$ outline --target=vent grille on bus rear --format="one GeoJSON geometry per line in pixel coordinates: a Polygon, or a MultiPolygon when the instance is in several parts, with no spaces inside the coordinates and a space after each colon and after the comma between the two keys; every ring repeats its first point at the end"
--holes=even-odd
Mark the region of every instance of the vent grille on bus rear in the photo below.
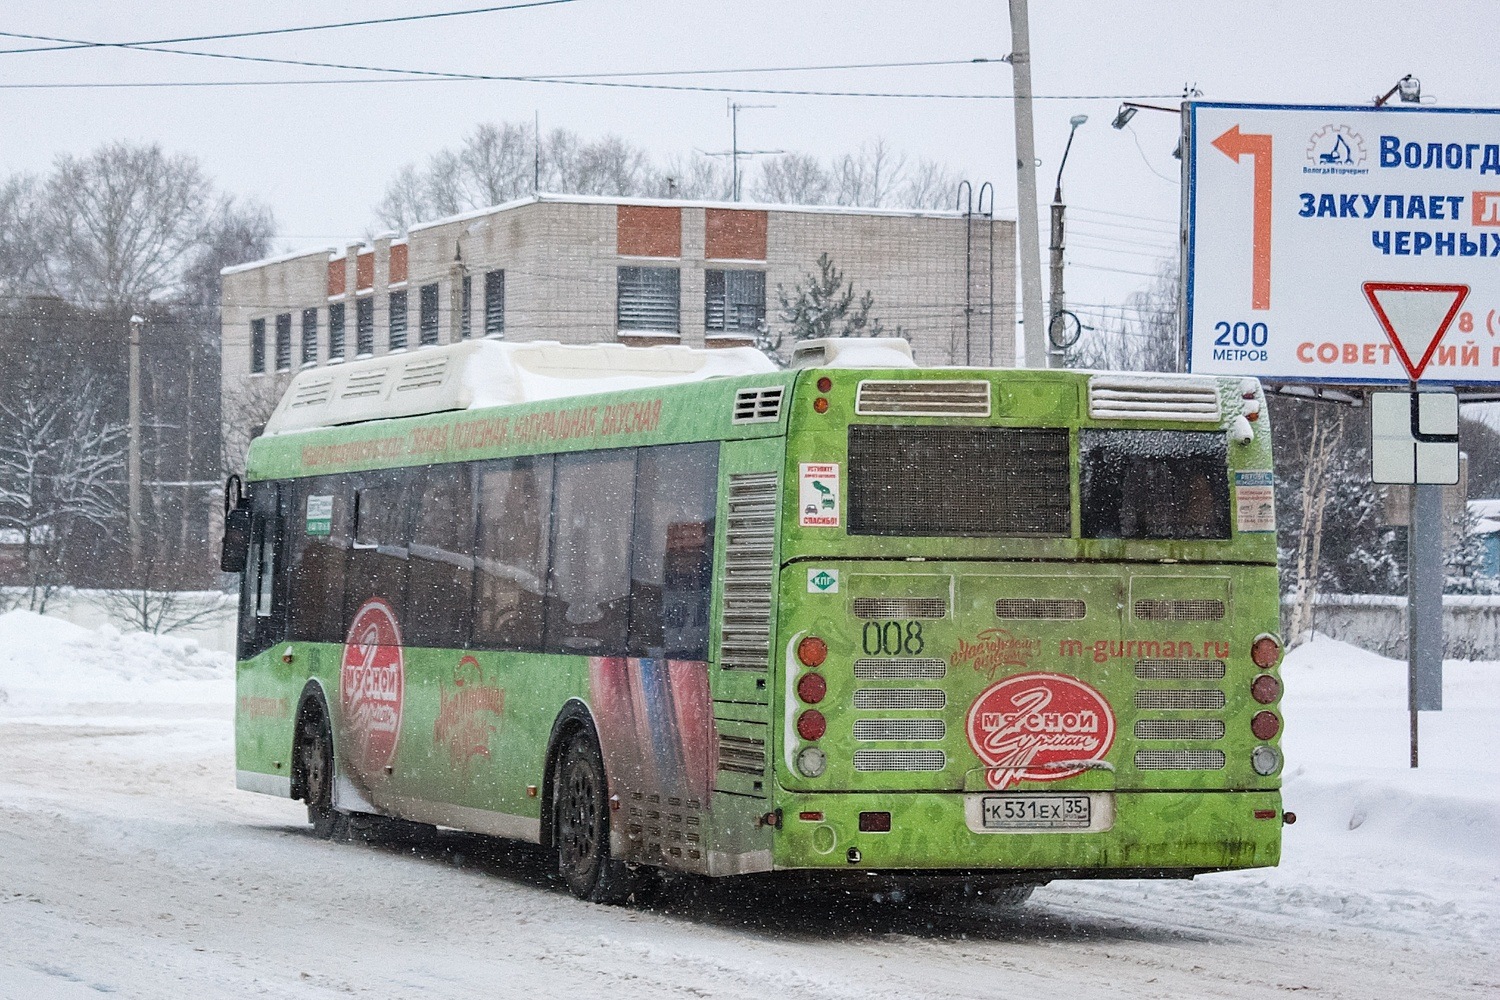
{"type": "Polygon", "coordinates": [[[780,386],[741,388],[736,395],[732,423],[737,424],[771,422],[779,419],[784,387],[780,386]]]}
{"type": "Polygon", "coordinates": [[[1079,620],[1086,617],[1086,605],[1084,601],[1072,599],[1032,599],[1011,598],[996,600],[995,613],[998,618],[1007,619],[1059,620],[1079,620]]]}
{"type": "Polygon", "coordinates": [[[861,719],[854,722],[853,735],[857,741],[937,741],[946,737],[946,725],[942,719],[861,719]]]}
{"type": "Polygon", "coordinates": [[[1102,420],[1141,419],[1174,420],[1217,423],[1221,418],[1221,407],[1217,381],[1211,378],[1184,376],[1161,378],[1144,378],[1125,375],[1095,375],[1089,379],[1089,417],[1102,420]]]}
{"type": "Polygon", "coordinates": [[[395,387],[395,392],[399,393],[441,386],[445,379],[449,365],[449,357],[445,355],[417,355],[403,366],[395,387]]]}
{"type": "Polygon", "coordinates": [[[941,689],[899,688],[865,688],[854,691],[854,705],[855,709],[874,710],[940,710],[946,707],[946,693],[941,689]]]}
{"type": "Polygon", "coordinates": [[[946,660],[926,658],[899,658],[887,659],[861,658],[854,662],[854,674],[857,679],[868,680],[941,679],[946,676],[946,660]]]}
{"type": "Polygon", "coordinates": [[[1225,722],[1217,719],[1154,719],[1152,720],[1139,720],[1135,723],[1134,734],[1137,739],[1162,740],[1214,740],[1223,739],[1225,732],[1225,722]]]}
{"type": "Polygon", "coordinates": [[[1136,677],[1143,680],[1213,680],[1222,679],[1225,675],[1225,664],[1222,660],[1170,659],[1145,659],[1137,662],[1135,669],[1136,677]]]}
{"type": "Polygon", "coordinates": [[[985,381],[935,380],[864,380],[859,383],[856,402],[856,414],[863,416],[887,415],[988,417],[991,412],[990,384],[985,381]]]}
{"type": "Polygon", "coordinates": [[[1221,770],[1225,764],[1225,754],[1218,750],[1175,750],[1147,751],[1143,750],[1135,752],[1134,763],[1137,770],[1221,770]]]}
{"type": "Polygon", "coordinates": [[[770,653],[770,616],[774,575],[774,545],[778,492],[778,478],[776,472],[730,475],[728,489],[728,519],[721,635],[720,664],[723,669],[767,670],[770,653]]]}
{"type": "Polygon", "coordinates": [[[854,757],[855,771],[866,772],[897,771],[916,771],[933,772],[943,770],[947,765],[946,754],[940,750],[865,750],[856,750],[854,757]]]}
{"type": "Polygon", "coordinates": [[[947,613],[947,601],[942,598],[856,598],[853,603],[853,612],[856,617],[864,619],[898,618],[909,619],[913,618],[936,619],[945,617],[947,613]]]}
{"type": "Polygon", "coordinates": [[[1225,604],[1222,600],[1202,599],[1186,599],[1182,600],[1137,600],[1134,605],[1134,616],[1138,619],[1160,621],[1199,621],[1222,620],[1225,616],[1225,604]]]}
{"type": "Polygon", "coordinates": [[[1135,692],[1135,704],[1138,709],[1151,710],[1214,710],[1223,708],[1225,704],[1225,692],[1215,689],[1146,689],[1135,692]]]}
{"type": "Polygon", "coordinates": [[[718,737],[718,770],[759,776],[765,772],[767,763],[765,741],[760,739],[721,734],[718,737]]]}
{"type": "Polygon", "coordinates": [[[323,406],[329,404],[333,397],[333,376],[329,375],[320,378],[310,377],[294,380],[291,392],[290,408],[295,410],[312,406],[323,406]]]}

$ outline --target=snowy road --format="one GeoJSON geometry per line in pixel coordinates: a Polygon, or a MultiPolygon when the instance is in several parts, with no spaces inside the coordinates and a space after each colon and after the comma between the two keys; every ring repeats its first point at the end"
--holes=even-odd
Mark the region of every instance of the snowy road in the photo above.
{"type": "MultiPolygon", "coordinates": [[[[1358,780],[1322,790],[1308,783],[1306,797],[1331,817],[1289,828],[1287,864],[1277,871],[1206,877],[1191,883],[1053,884],[1018,911],[942,914],[869,903],[787,900],[775,892],[693,883],[651,909],[613,909],[578,903],[548,879],[546,861],[537,851],[448,833],[412,846],[332,844],[312,839],[298,804],[232,790],[229,701],[174,699],[79,705],[40,714],[12,701],[0,721],[0,996],[7,997],[406,997],[930,997],[1260,997],[1301,990],[1320,997],[1494,996],[1500,993],[1500,887],[1489,798],[1440,797],[1418,817],[1339,799],[1361,794],[1358,780]],[[1381,840],[1355,841],[1351,808],[1376,830],[1388,814],[1393,834],[1478,821],[1454,854],[1428,858],[1415,840],[1409,862],[1381,869],[1381,840]],[[1327,844],[1337,828],[1351,848],[1334,857],[1327,844]]],[[[1363,802],[1397,794],[1378,783],[1363,802]]],[[[222,681],[181,681],[225,692],[222,681]]]]}

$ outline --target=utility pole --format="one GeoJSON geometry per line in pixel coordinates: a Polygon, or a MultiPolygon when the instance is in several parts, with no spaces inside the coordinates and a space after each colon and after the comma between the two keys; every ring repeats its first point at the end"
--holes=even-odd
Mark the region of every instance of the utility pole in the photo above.
{"type": "Polygon", "coordinates": [[[1048,317],[1048,354],[1049,366],[1053,365],[1054,355],[1062,355],[1062,348],[1055,336],[1064,320],[1064,284],[1065,210],[1061,189],[1061,180],[1073,139],[1078,127],[1087,121],[1087,115],[1075,115],[1070,120],[1071,129],[1058,170],[1051,210],[1050,271],[1050,305],[1048,317]]]}
{"type": "Polygon", "coordinates": [[[1048,349],[1046,322],[1042,310],[1040,243],[1037,215],[1036,162],[1035,155],[1029,45],[1029,24],[1027,0],[1009,0],[1012,39],[1010,60],[1013,74],[1015,135],[1017,163],[1019,269],[1022,287],[1022,310],[1026,368],[1043,368],[1050,365],[1053,357],[1048,349]]]}
{"type": "Polygon", "coordinates": [[[131,580],[132,585],[139,585],[142,560],[140,436],[141,432],[140,393],[140,334],[145,322],[141,316],[133,314],[129,320],[129,351],[128,408],[129,412],[128,455],[127,463],[128,497],[127,501],[131,580]]]}

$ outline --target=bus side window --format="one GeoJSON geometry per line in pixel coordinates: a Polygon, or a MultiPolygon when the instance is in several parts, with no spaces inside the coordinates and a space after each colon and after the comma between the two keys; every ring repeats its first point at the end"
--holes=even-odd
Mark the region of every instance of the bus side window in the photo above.
{"type": "Polygon", "coordinates": [[[632,545],[629,650],[631,656],[707,660],[717,486],[718,442],[641,448],[638,452],[635,519],[632,545]]]}
{"type": "Polygon", "coordinates": [[[260,482],[249,486],[252,506],[250,547],[241,595],[241,610],[238,642],[240,659],[250,658],[285,637],[287,595],[286,593],[284,555],[279,554],[282,518],[279,505],[280,483],[260,482]]]}
{"type": "Polygon", "coordinates": [[[476,546],[473,627],[473,643],[477,648],[540,652],[543,646],[544,608],[552,502],[553,458],[542,456],[482,462],[474,467],[478,506],[478,534],[476,546]]]}
{"type": "Polygon", "coordinates": [[[428,467],[422,476],[420,492],[417,499],[410,552],[410,578],[407,608],[408,619],[406,638],[408,645],[444,648],[462,647],[468,645],[475,524],[468,465],[445,464],[428,467]]]}
{"type": "Polygon", "coordinates": [[[630,588],[630,556],[635,477],[635,453],[631,449],[562,455],[555,457],[553,536],[547,587],[545,652],[600,656],[625,656],[630,588]]]}

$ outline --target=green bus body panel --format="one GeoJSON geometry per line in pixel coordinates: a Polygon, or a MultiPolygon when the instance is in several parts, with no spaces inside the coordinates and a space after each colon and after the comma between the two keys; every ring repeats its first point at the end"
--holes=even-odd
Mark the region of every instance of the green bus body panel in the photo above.
{"type": "MultiPolygon", "coordinates": [[[[251,447],[248,479],[261,480],[520,455],[721,440],[709,662],[694,664],[473,650],[403,649],[403,714],[388,774],[360,775],[360,794],[382,811],[461,826],[479,815],[498,817],[485,830],[537,839],[549,737],[565,703],[577,700],[599,717],[612,791],[622,797],[612,843],[619,856],[716,875],[780,868],[849,868],[848,848],[858,847],[861,869],[1189,871],[1276,865],[1280,849],[1280,779],[1250,769],[1252,715],[1250,645],[1260,633],[1278,633],[1275,532],[1238,532],[1223,541],[1143,541],[1079,537],[1078,434],[1072,433],[1071,534],[1067,537],[878,537],[847,534],[848,426],[853,423],[959,426],[1138,427],[1222,431],[1240,410],[1237,380],[1221,380],[1222,422],[1096,421],[1088,417],[1086,376],[1068,372],[815,369],[366,423],[259,439],[251,447]],[[971,738],[970,711],[994,686],[1028,673],[1076,678],[1107,703],[1113,739],[1098,761],[1055,780],[996,780],[971,738]],[[764,670],[722,667],[733,482],[777,474],[779,510],[769,562],[770,654],[764,670]],[[1113,810],[1110,829],[1093,832],[975,833],[965,820],[966,804],[989,793],[1091,793],[1113,810]],[[653,682],[706,695],[705,717],[670,735],[678,757],[703,779],[688,790],[652,786],[644,759],[661,733],[613,721],[609,705],[653,682]],[[993,405],[989,417],[856,416],[860,380],[987,379],[993,405]],[[798,713],[796,639],[812,633],[826,641],[824,774],[807,779],[796,768],[798,713]],[[799,526],[799,463],[839,465],[838,527],[799,526]],[[857,769],[856,753],[869,750],[941,750],[945,764],[935,771],[857,769]],[[1140,621],[1131,611],[1141,601],[1222,601],[1222,620],[1140,621]],[[905,658],[942,662],[942,679],[858,679],[855,661],[905,658]],[[737,390],[778,386],[786,390],[778,419],[738,425],[731,420],[737,390]],[[1082,618],[1007,620],[996,615],[1001,598],[1084,602],[1082,618]],[[1223,660],[1222,680],[1144,679],[1136,664],[1154,660],[1223,660]],[[1221,769],[1137,768],[1137,751],[1221,750],[1221,769]],[[941,617],[859,617],[853,603],[859,599],[943,601],[941,617]],[[1161,711],[1137,698],[1141,691],[1223,691],[1223,706],[1161,711]],[[1167,720],[1225,726],[1218,738],[1141,738],[1136,723],[1167,720]],[[884,706],[916,689],[942,692],[941,708],[903,709],[855,707],[856,691],[884,706]],[[916,740],[856,731],[857,721],[924,720],[927,728],[916,740]],[[860,812],[890,812],[890,833],[859,833],[860,812]],[[836,570],[837,593],[815,591],[811,574],[836,570]],[[878,645],[899,628],[901,653],[878,645]]],[[[282,643],[237,666],[236,759],[240,771],[290,778],[295,710],[309,681],[325,691],[341,760],[354,752],[339,700],[342,644],[282,643]]],[[[1230,510],[1236,510],[1235,472],[1271,469],[1269,429],[1262,417],[1249,444],[1229,444],[1230,510]]]]}

